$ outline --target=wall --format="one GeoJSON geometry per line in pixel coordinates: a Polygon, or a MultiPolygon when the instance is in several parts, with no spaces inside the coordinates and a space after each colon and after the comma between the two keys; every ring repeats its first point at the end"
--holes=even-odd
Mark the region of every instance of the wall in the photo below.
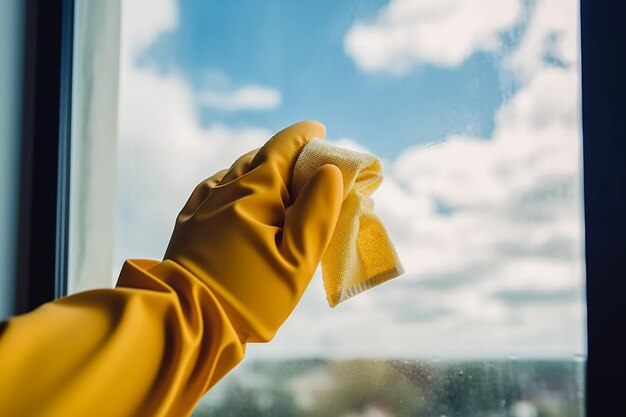
{"type": "Polygon", "coordinates": [[[22,54],[24,14],[23,2],[19,0],[1,0],[0,5],[0,93],[0,141],[0,319],[12,314],[14,310],[14,287],[16,268],[16,245],[18,198],[18,185],[19,175],[21,118],[22,54]]]}
{"type": "Polygon", "coordinates": [[[115,203],[117,132],[120,20],[120,0],[97,1],[76,0],[73,69],[72,120],[72,142],[69,262],[68,267],[68,289],[70,293],[97,287],[110,287],[111,282],[115,221],[115,203]]]}

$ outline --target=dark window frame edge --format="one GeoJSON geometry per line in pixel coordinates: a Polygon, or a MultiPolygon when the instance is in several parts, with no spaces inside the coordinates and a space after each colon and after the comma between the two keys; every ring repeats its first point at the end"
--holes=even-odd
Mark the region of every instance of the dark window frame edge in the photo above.
{"type": "Polygon", "coordinates": [[[44,303],[66,294],[67,284],[70,161],[71,143],[71,115],[74,0],[27,0],[24,5],[25,9],[24,65],[22,119],[22,142],[18,231],[18,250],[15,313],[23,313],[29,311],[44,303]]]}
{"type": "Polygon", "coordinates": [[[626,237],[626,135],[626,51],[624,45],[626,38],[626,3],[622,0],[580,0],[582,107],[585,235],[587,322],[586,409],[588,417],[600,417],[617,415],[623,407],[622,393],[626,387],[626,338],[621,333],[621,325],[626,322],[626,245],[623,241],[626,237]]]}

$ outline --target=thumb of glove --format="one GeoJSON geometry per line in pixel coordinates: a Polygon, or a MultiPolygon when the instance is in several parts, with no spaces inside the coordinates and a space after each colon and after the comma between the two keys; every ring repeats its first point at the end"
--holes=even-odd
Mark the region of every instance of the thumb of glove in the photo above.
{"type": "MultiPolygon", "coordinates": [[[[331,164],[327,164],[318,168],[310,179],[304,186],[296,199],[294,204],[287,209],[280,248],[284,257],[310,273],[302,275],[311,277],[328,245],[333,234],[343,200],[343,177],[339,168],[331,164]]],[[[302,293],[308,282],[298,283],[303,286],[298,293],[302,293]]]]}

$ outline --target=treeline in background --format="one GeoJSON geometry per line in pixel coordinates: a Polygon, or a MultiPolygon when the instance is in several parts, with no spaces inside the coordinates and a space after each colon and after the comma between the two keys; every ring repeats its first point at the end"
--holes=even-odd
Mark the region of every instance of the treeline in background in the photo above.
{"type": "Polygon", "coordinates": [[[584,417],[584,360],[524,360],[508,359],[499,361],[461,362],[436,361],[426,362],[389,360],[385,361],[360,360],[344,361],[311,360],[295,361],[259,361],[244,365],[210,391],[194,412],[193,417],[426,417],[584,417]]]}

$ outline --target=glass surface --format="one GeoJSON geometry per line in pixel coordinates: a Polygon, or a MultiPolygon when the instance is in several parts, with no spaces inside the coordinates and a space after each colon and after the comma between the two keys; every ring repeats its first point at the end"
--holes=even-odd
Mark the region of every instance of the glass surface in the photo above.
{"type": "Polygon", "coordinates": [[[245,362],[207,394],[194,415],[343,416],[463,416],[570,417],[583,415],[584,324],[580,152],[578,8],[576,0],[291,1],[250,1],[133,0],[122,3],[117,203],[115,265],[130,257],[162,258],[177,214],[196,183],[233,162],[236,157],[264,143],[275,131],[302,119],[318,119],[327,126],[328,141],[377,154],[383,160],[385,181],[374,196],[377,211],[388,228],[406,268],[407,274],[329,310],[317,275],[298,307],[271,344],[249,346],[245,362]]]}
{"type": "Polygon", "coordinates": [[[254,416],[289,417],[293,416],[312,417],[360,416],[365,417],[419,417],[423,416],[504,417],[584,417],[583,362],[568,359],[538,360],[505,360],[462,361],[350,360],[343,361],[318,359],[283,361],[258,361],[236,370],[226,381],[212,390],[194,412],[195,417],[213,416],[234,417],[254,416]]]}

